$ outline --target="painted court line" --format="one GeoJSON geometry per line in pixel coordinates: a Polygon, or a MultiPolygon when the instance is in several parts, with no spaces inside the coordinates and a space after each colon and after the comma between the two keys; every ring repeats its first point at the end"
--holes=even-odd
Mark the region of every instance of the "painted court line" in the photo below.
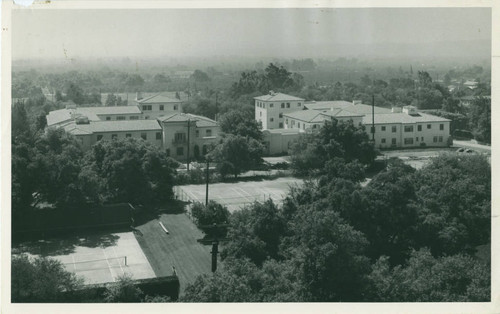
{"type": "Polygon", "coordinates": [[[106,262],[108,266],[109,271],[114,282],[115,280],[116,282],[115,276],[114,278],[113,273],[107,257],[105,250],[102,247],[101,249],[105,256],[106,260],[106,262]]]}
{"type": "MultiPolygon", "coordinates": [[[[118,261],[118,264],[122,272],[123,275],[125,273],[121,265],[120,261],[118,261]]],[[[115,258],[119,258],[118,257],[117,255],[114,247],[112,247],[115,258]]]]}

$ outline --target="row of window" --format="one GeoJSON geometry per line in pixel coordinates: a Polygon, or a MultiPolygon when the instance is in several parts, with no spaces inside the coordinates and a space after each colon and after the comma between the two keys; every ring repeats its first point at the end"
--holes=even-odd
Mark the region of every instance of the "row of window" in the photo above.
{"type": "MultiPolygon", "coordinates": [[[[405,127],[404,125],[404,132],[413,132],[414,130],[414,126],[412,125],[408,126],[407,124],[405,127]]],[[[397,126],[392,126],[392,131],[393,133],[397,132],[397,126]]],[[[422,131],[422,125],[417,125],[417,131],[422,131]]],[[[444,124],[440,124],[439,127],[440,130],[444,130],[444,124]]],[[[432,124],[427,124],[427,129],[432,129],[432,124]]],[[[381,126],[381,131],[386,131],[386,126],[381,126]]]]}
{"type": "MultiPolygon", "coordinates": [[[[291,104],[288,102],[286,103],[281,103],[280,106],[282,108],[291,108],[291,104]]],[[[266,108],[266,104],[262,102],[257,102],[257,106],[261,108],[266,108]]],[[[273,108],[274,107],[274,103],[269,103],[269,108],[273,108]]],[[[297,107],[301,107],[303,105],[299,102],[297,105],[297,107]]]]}
{"type": "MultiPolygon", "coordinates": [[[[174,138],[176,142],[184,142],[187,136],[186,133],[180,132],[176,133],[175,132],[174,138]]],[[[212,135],[212,129],[206,129],[205,132],[205,136],[207,137],[211,137],[212,135]]],[[[200,130],[196,130],[195,132],[195,136],[198,137],[200,136],[200,130]]]]}
{"type": "MultiPolygon", "coordinates": [[[[414,144],[414,139],[412,138],[404,138],[404,144],[406,145],[410,145],[414,144]]],[[[434,136],[433,139],[433,141],[434,143],[441,142],[439,143],[443,142],[443,136],[434,136]]],[[[396,138],[392,138],[391,140],[391,144],[394,145],[396,145],[397,140],[396,138]]],[[[386,143],[386,139],[382,137],[381,141],[382,145],[386,143]]],[[[415,137],[415,142],[419,142],[419,137],[415,137]]],[[[422,142],[424,141],[424,137],[420,137],[420,141],[422,142]]]]}
{"type": "MultiPolygon", "coordinates": [[[[184,147],[182,146],[178,146],[180,147],[176,147],[176,155],[179,156],[184,156],[184,147]]],[[[207,145],[203,145],[202,150],[202,155],[206,155],[207,153],[207,145]]],[[[199,153],[199,147],[195,145],[194,150],[194,152],[195,158],[197,154],[196,151],[198,148],[198,155],[199,153]]],[[[166,152],[167,156],[170,156],[170,149],[168,148],[167,147],[166,152]]]]}
{"type": "MultiPolygon", "coordinates": [[[[161,140],[162,138],[162,132],[156,132],[156,140],[161,140]]],[[[141,138],[145,140],[147,140],[147,133],[141,133],[141,138]]],[[[102,140],[103,136],[104,135],[98,134],[97,137],[97,141],[98,141],[102,140]]],[[[111,138],[113,139],[117,139],[118,138],[118,134],[111,134],[111,138]]],[[[130,133],[126,133],[125,136],[127,138],[131,138],[132,136],[132,134],[130,133]]]]}
{"type": "MultiPolygon", "coordinates": [[[[116,120],[120,121],[121,120],[126,120],[126,116],[118,116],[117,115],[116,120]]],[[[129,120],[138,120],[139,118],[139,116],[131,116],[130,115],[129,120]]],[[[110,121],[111,120],[111,116],[106,116],[106,121],[110,121]]]]}
{"type": "MultiPolygon", "coordinates": [[[[151,111],[152,109],[152,105],[142,105],[142,110],[145,111],[151,111]]],[[[160,111],[164,111],[164,105],[159,105],[159,109],[160,111]]],[[[173,110],[178,110],[178,105],[174,105],[173,108],[173,110]]]]}

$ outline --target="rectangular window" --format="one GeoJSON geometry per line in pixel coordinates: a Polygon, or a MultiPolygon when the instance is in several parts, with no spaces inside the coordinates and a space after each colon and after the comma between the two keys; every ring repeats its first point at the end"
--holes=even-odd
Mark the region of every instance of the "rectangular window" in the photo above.
{"type": "Polygon", "coordinates": [[[163,111],[164,109],[164,105],[160,105],[159,108],[160,111],[163,111]]]}
{"type": "Polygon", "coordinates": [[[130,116],[130,118],[128,119],[133,120],[137,120],[140,118],[137,116],[130,116]]]}
{"type": "Polygon", "coordinates": [[[392,126],[392,132],[395,133],[397,132],[397,126],[392,126]]]}
{"type": "Polygon", "coordinates": [[[302,106],[301,105],[300,101],[298,104],[298,107],[302,106]]]}
{"type": "Polygon", "coordinates": [[[178,147],[177,146],[176,151],[177,156],[183,156],[184,154],[184,147],[180,146],[182,147],[178,147]]]}
{"type": "Polygon", "coordinates": [[[384,138],[382,138],[381,141],[381,143],[386,143],[386,139],[384,138]]]}
{"type": "Polygon", "coordinates": [[[285,103],[281,103],[281,108],[285,108],[285,103]]]}
{"type": "Polygon", "coordinates": [[[304,122],[303,127],[304,130],[306,125],[306,124],[304,122]]]}
{"type": "Polygon", "coordinates": [[[437,143],[438,139],[438,137],[436,136],[433,137],[433,142],[436,143],[437,143]]]}
{"type": "Polygon", "coordinates": [[[286,108],[290,108],[290,103],[286,103],[286,108]]]}
{"type": "Polygon", "coordinates": [[[124,116],[118,116],[117,115],[116,120],[124,120],[127,118],[124,116]]]}
{"type": "Polygon", "coordinates": [[[300,122],[298,122],[298,128],[300,128],[300,122]]]}
{"type": "Polygon", "coordinates": [[[174,105],[173,108],[173,110],[178,110],[178,105],[174,105]]]}
{"type": "Polygon", "coordinates": [[[289,125],[288,124],[288,119],[289,118],[285,119],[285,124],[289,125]]]}
{"type": "Polygon", "coordinates": [[[129,134],[128,132],[126,135],[126,138],[130,138],[131,136],[130,132],[129,134]]]}
{"type": "Polygon", "coordinates": [[[212,136],[212,130],[211,129],[207,129],[206,132],[206,136],[208,137],[212,136]]]}
{"type": "Polygon", "coordinates": [[[444,124],[440,124],[440,130],[444,130],[444,124]]]}
{"type": "Polygon", "coordinates": [[[279,118],[283,118],[283,114],[281,113],[279,113],[279,118]]]}
{"type": "Polygon", "coordinates": [[[274,118],[270,118],[270,122],[273,122],[274,120],[274,118]]]}
{"type": "Polygon", "coordinates": [[[281,121],[279,124],[279,128],[283,128],[283,124],[281,121]]]}
{"type": "Polygon", "coordinates": [[[196,130],[195,132],[195,136],[198,137],[199,137],[199,130],[196,130]]]}
{"type": "Polygon", "coordinates": [[[317,127],[317,125],[315,124],[311,127],[314,129],[318,128],[317,127]]]}
{"type": "Polygon", "coordinates": [[[97,141],[100,141],[103,137],[103,135],[97,135],[97,141]]]}
{"type": "Polygon", "coordinates": [[[443,142],[443,137],[441,136],[439,136],[439,142],[443,142]]]}
{"type": "Polygon", "coordinates": [[[270,103],[269,106],[271,108],[273,108],[274,104],[272,103],[270,103]]]}
{"type": "Polygon", "coordinates": [[[106,119],[108,121],[112,120],[111,119],[111,117],[107,116],[106,119]]]}
{"type": "Polygon", "coordinates": [[[156,132],[156,140],[161,140],[162,138],[162,132],[156,132]]]}
{"type": "Polygon", "coordinates": [[[178,143],[182,143],[185,142],[186,138],[186,134],[184,133],[175,133],[174,141],[178,143]]]}
{"type": "Polygon", "coordinates": [[[396,145],[396,138],[392,138],[391,143],[392,145],[396,145]]]}
{"type": "Polygon", "coordinates": [[[417,131],[422,131],[422,125],[418,125],[417,127],[417,131]]]}
{"type": "Polygon", "coordinates": [[[262,117],[262,112],[260,112],[260,117],[262,117]]]}
{"type": "Polygon", "coordinates": [[[145,140],[147,140],[147,133],[141,133],[141,138],[145,140]]]}
{"type": "Polygon", "coordinates": [[[423,142],[424,141],[424,137],[421,137],[421,141],[423,142]]]}
{"type": "Polygon", "coordinates": [[[404,139],[404,143],[405,145],[409,145],[413,144],[413,138],[406,138],[404,139]]]}
{"type": "Polygon", "coordinates": [[[142,107],[143,111],[151,111],[152,109],[152,105],[143,105],[142,107]]]}
{"type": "Polygon", "coordinates": [[[118,139],[117,138],[117,134],[112,134],[111,136],[112,140],[118,139]]]}
{"type": "Polygon", "coordinates": [[[413,126],[404,126],[404,132],[413,132],[413,126]]]}
{"type": "Polygon", "coordinates": [[[427,129],[431,129],[432,127],[432,125],[431,124],[427,124],[427,129]]]}
{"type": "Polygon", "coordinates": [[[382,126],[381,129],[381,131],[386,131],[386,126],[382,126]]]}
{"type": "Polygon", "coordinates": [[[415,141],[418,142],[419,140],[418,136],[417,138],[416,136],[415,141]]]}

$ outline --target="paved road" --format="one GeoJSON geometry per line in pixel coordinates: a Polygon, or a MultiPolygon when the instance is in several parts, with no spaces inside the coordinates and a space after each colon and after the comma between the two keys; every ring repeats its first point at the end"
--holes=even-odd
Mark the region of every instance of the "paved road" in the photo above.
{"type": "Polygon", "coordinates": [[[471,141],[462,141],[454,140],[453,142],[453,146],[456,147],[464,147],[469,148],[483,152],[491,153],[491,146],[483,145],[475,143],[471,141]]]}

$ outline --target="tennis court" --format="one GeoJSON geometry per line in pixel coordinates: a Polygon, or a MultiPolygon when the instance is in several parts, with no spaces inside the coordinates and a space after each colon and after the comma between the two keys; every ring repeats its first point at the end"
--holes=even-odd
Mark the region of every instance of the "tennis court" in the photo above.
{"type": "Polygon", "coordinates": [[[112,282],[116,281],[119,276],[124,274],[128,274],[135,279],[151,278],[156,277],[154,272],[136,239],[132,232],[123,232],[119,233],[108,234],[103,238],[108,241],[89,241],[89,238],[84,236],[70,236],[73,238],[56,239],[36,241],[22,244],[17,248],[16,252],[23,252],[33,256],[43,256],[53,258],[59,260],[69,272],[73,272],[78,276],[82,276],[86,284],[94,284],[112,282]]]}
{"type": "MultiPolygon", "coordinates": [[[[225,183],[217,183],[209,185],[209,200],[213,200],[228,207],[231,212],[240,209],[242,206],[253,203],[255,201],[264,201],[271,198],[275,203],[281,204],[288,193],[291,186],[301,185],[304,180],[291,177],[285,177],[272,180],[252,181],[247,182],[225,183]]],[[[188,201],[196,201],[204,203],[206,195],[206,185],[187,185],[174,187],[174,192],[179,200],[188,201]]]]}

